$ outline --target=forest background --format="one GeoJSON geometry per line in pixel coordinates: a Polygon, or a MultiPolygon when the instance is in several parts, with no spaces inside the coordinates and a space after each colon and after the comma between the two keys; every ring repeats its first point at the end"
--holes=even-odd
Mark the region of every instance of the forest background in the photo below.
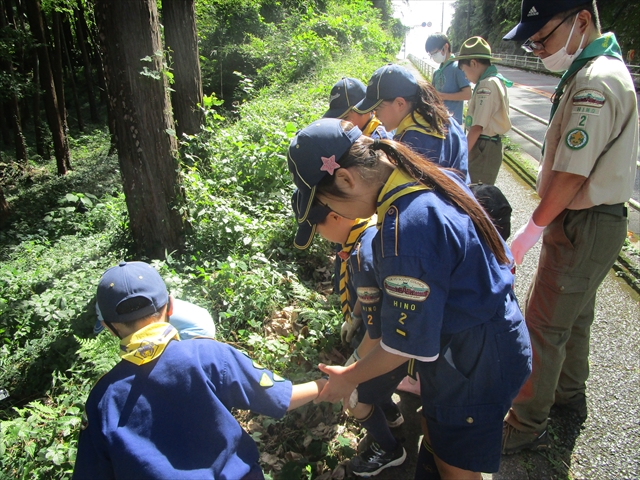
{"type": "MultiPolygon", "coordinates": [[[[148,260],[160,271],[174,295],[204,307],[214,315],[219,338],[248,352],[255,360],[297,382],[318,376],[317,362],[344,362],[345,347],[340,345],[338,300],[332,293],[331,246],[320,240],[303,253],[292,248],[295,223],[290,212],[291,181],[286,166],[286,149],[295,132],[324,113],[332,86],[342,75],[367,80],[374,69],[395,58],[406,30],[393,15],[390,0],[162,0],[0,0],[0,478],[70,478],[85,399],[93,383],[118,360],[116,341],[106,333],[93,336],[95,288],[102,271],[124,259],[148,260]]],[[[287,479],[337,476],[352,453],[359,427],[341,417],[339,407],[312,404],[278,421],[237,411],[237,417],[259,445],[262,465],[269,476],[287,479]]],[[[519,0],[460,0],[449,32],[459,46],[469,32],[496,41],[519,17],[519,0]]],[[[626,31],[623,24],[617,32],[624,48],[638,44],[637,31],[626,31]]],[[[613,19],[638,15],[638,5],[629,5],[613,19]]]]}

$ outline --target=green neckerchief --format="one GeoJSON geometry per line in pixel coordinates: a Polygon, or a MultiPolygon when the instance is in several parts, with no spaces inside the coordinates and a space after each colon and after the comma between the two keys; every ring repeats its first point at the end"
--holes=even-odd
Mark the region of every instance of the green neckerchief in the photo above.
{"type": "Polygon", "coordinates": [[[481,81],[487,78],[492,77],[496,77],[508,88],[512,87],[514,81],[510,81],[499,73],[495,65],[490,65],[480,77],[474,88],[473,93],[474,93],[478,86],[481,81]]]}
{"type": "Polygon", "coordinates": [[[449,65],[456,61],[456,59],[452,53],[449,58],[444,62],[441,63],[438,68],[434,71],[432,79],[432,85],[439,91],[438,89],[444,87],[444,69],[449,65]],[[437,84],[441,81],[441,85],[437,84]]]}
{"type": "Polygon", "coordinates": [[[579,70],[583,68],[590,59],[602,56],[609,56],[623,61],[620,48],[615,36],[613,33],[606,33],[595,40],[588,45],[574,61],[569,68],[563,75],[555,90],[553,97],[553,102],[550,115],[550,122],[553,117],[558,107],[561,98],[564,92],[564,88],[569,81],[579,70]]]}

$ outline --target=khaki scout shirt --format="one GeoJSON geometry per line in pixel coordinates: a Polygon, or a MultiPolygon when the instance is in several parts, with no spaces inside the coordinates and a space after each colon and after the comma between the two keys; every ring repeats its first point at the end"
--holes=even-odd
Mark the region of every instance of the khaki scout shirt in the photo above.
{"type": "Polygon", "coordinates": [[[633,191],[638,151],[638,119],[637,102],[634,85],[626,65],[620,60],[601,55],[589,61],[567,84],[556,112],[545,135],[545,149],[537,183],[538,192],[546,191],[552,170],[585,176],[587,180],[567,207],[573,210],[580,210],[603,204],[615,204],[628,201],[633,191]]]}
{"type": "Polygon", "coordinates": [[[506,87],[498,77],[493,76],[483,79],[478,83],[470,100],[468,106],[467,116],[465,122],[468,130],[473,126],[478,125],[483,126],[482,135],[488,136],[503,135],[511,128],[511,124],[508,113],[509,111],[509,104],[507,91],[506,87]]]}

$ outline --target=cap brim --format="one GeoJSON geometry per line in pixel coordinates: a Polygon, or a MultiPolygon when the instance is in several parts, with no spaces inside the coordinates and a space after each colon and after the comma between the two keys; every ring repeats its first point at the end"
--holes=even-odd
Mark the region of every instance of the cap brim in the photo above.
{"type": "Polygon", "coordinates": [[[323,116],[323,118],[331,118],[340,119],[342,118],[350,111],[351,107],[349,107],[345,110],[341,108],[339,109],[331,109],[327,110],[323,116]]]}
{"type": "Polygon", "coordinates": [[[98,334],[103,330],[104,330],[104,327],[101,321],[98,319],[95,324],[94,326],[93,333],[97,335],[98,334]]]}
{"type": "Polygon", "coordinates": [[[358,113],[363,114],[368,113],[372,111],[382,103],[383,99],[377,100],[365,98],[353,107],[353,110],[358,113]]]}
{"type": "Polygon", "coordinates": [[[299,249],[304,249],[308,248],[311,244],[313,240],[315,233],[317,225],[311,224],[307,221],[301,222],[303,223],[298,223],[298,227],[294,241],[294,246],[299,249]]]}
{"type": "Polygon", "coordinates": [[[524,41],[531,37],[541,30],[552,17],[548,17],[536,18],[535,20],[518,24],[503,37],[503,40],[508,41],[524,41]]]}
{"type": "Polygon", "coordinates": [[[484,59],[492,61],[499,61],[502,59],[486,55],[459,55],[455,57],[455,61],[470,59],[484,59]]]}

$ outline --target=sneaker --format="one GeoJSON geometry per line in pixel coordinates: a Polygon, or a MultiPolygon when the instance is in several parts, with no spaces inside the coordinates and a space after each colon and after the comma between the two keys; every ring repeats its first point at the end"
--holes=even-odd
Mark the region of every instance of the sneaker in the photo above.
{"type": "Polygon", "coordinates": [[[387,423],[390,428],[394,428],[398,427],[404,423],[404,418],[399,408],[396,404],[392,404],[394,405],[390,406],[385,410],[383,412],[387,421],[387,423]]]}
{"type": "Polygon", "coordinates": [[[509,455],[525,450],[542,450],[548,448],[548,438],[546,428],[541,434],[520,431],[505,421],[503,425],[502,448],[502,454],[509,455]]]}
{"type": "Polygon", "coordinates": [[[398,445],[393,452],[385,452],[376,442],[372,442],[370,446],[361,454],[351,459],[350,464],[353,475],[364,477],[369,477],[377,475],[383,470],[390,467],[402,465],[406,458],[406,451],[398,441],[398,445]]]}

